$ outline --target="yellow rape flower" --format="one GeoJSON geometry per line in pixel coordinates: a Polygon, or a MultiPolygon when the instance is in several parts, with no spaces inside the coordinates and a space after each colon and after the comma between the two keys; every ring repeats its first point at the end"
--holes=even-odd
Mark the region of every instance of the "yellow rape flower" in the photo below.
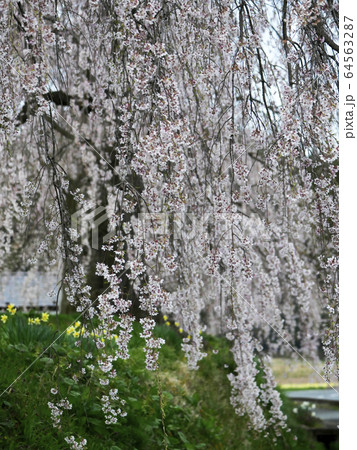
{"type": "Polygon", "coordinates": [[[43,322],[47,322],[49,318],[49,314],[45,312],[43,312],[41,318],[41,319],[43,322]]]}
{"type": "Polygon", "coordinates": [[[8,316],[3,314],[2,316],[1,314],[1,321],[4,323],[6,323],[7,319],[8,321],[8,316]]]}

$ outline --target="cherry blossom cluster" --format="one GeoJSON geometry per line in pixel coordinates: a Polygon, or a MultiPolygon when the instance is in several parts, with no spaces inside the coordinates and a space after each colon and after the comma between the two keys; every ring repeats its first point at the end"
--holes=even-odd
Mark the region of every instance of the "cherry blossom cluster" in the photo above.
{"type": "Polygon", "coordinates": [[[72,405],[70,403],[67,398],[62,398],[59,402],[53,403],[48,401],[48,405],[51,411],[51,418],[53,423],[53,427],[60,429],[61,429],[61,422],[60,424],[62,414],[64,410],[68,410],[72,409],[72,405]]]}
{"type": "Polygon", "coordinates": [[[76,450],[82,450],[86,448],[87,440],[84,438],[78,441],[77,443],[77,441],[73,435],[69,437],[64,438],[66,439],[65,440],[71,449],[76,450]]]}

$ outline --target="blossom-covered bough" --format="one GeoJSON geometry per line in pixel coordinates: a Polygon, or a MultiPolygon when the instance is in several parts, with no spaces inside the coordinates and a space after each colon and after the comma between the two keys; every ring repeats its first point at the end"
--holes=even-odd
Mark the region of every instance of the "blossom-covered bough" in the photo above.
{"type": "MultiPolygon", "coordinates": [[[[326,380],[338,370],[337,227],[338,208],[336,118],[338,78],[338,8],[336,0],[261,1],[241,0],[119,0],[23,1],[3,0],[0,6],[0,92],[1,197],[0,260],[4,266],[25,270],[46,270],[61,264],[64,303],[73,305],[88,321],[95,316],[100,321],[96,331],[118,336],[116,354],[106,353],[106,342],[98,339],[99,363],[108,392],[101,398],[106,421],[113,424],[125,412],[110,405],[120,397],[110,388],[110,379],[117,376],[112,360],[129,357],[128,346],[135,319],[142,324],[148,370],[156,370],[159,348],[165,343],[152,334],[160,312],[177,318],[190,339],[184,337],[182,347],[193,370],[204,356],[202,330],[223,334],[231,341],[236,370],[228,376],[232,386],[231,402],[238,414],[247,414],[254,429],[279,432],[286,422],[267,358],[269,354],[291,354],[293,345],[303,357],[316,358],[320,343],[324,349],[326,380]],[[104,206],[116,234],[97,251],[71,225],[71,214],[97,206],[104,206]],[[257,358],[266,378],[257,385],[257,358]]],[[[63,400],[51,406],[55,426],[67,402],[63,400]]],[[[98,227],[102,239],[108,231],[104,223],[98,227]]],[[[74,448],[81,448],[73,436],[67,442],[74,448]]]]}

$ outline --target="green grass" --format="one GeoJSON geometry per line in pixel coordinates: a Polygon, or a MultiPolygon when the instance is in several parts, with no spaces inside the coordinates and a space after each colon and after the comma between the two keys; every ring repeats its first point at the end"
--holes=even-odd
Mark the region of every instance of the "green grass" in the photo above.
{"type": "MultiPolygon", "coordinates": [[[[0,449],[67,449],[64,437],[72,435],[86,437],[89,449],[107,449],[111,450],[138,449],[153,450],[164,448],[164,438],[169,449],[304,449],[323,449],[300,425],[296,416],[291,412],[294,405],[285,398],[284,407],[289,419],[290,433],[283,433],[275,446],[271,438],[265,438],[248,430],[246,418],[236,416],[229,402],[230,388],[227,375],[233,368],[233,363],[227,342],[222,339],[208,336],[204,337],[207,356],[200,364],[200,371],[188,371],[181,348],[182,337],[174,327],[157,326],[157,333],[167,341],[160,354],[160,373],[150,373],[145,369],[143,343],[137,326],[130,347],[131,358],[126,361],[119,361],[115,364],[118,374],[112,385],[118,389],[120,397],[126,400],[127,417],[119,419],[118,425],[105,425],[100,403],[103,388],[99,383],[99,374],[97,370],[80,375],[80,367],[89,364],[83,356],[86,352],[96,350],[92,341],[83,343],[83,349],[74,346],[74,338],[65,334],[16,381],[0,401],[0,449]],[[53,428],[47,403],[55,398],[50,393],[50,389],[58,385],[60,397],[67,397],[73,405],[72,410],[65,411],[62,417],[62,431],[53,428]],[[162,409],[165,416],[166,438],[163,432],[162,421],[162,409]],[[79,379],[77,383],[71,378],[75,372],[79,379]],[[216,355],[211,350],[219,350],[216,355]]],[[[48,324],[28,326],[27,316],[17,314],[9,318],[8,323],[0,325],[0,356],[1,360],[0,385],[1,392],[9,385],[35,360],[58,333],[56,326],[58,320],[60,331],[64,329],[76,319],[76,315],[51,317],[48,324]]]]}
{"type": "MultiPolygon", "coordinates": [[[[330,386],[323,379],[323,361],[310,361],[311,366],[310,366],[300,358],[296,359],[286,358],[273,358],[272,363],[272,367],[277,383],[284,388],[297,389],[314,389],[329,388],[330,386]]],[[[338,385],[336,379],[331,380],[331,385],[334,386],[338,385]]]]}
{"type": "Polygon", "coordinates": [[[279,386],[283,391],[296,390],[312,390],[329,389],[338,387],[338,383],[306,383],[292,384],[288,383],[286,384],[280,384],[279,386]]]}

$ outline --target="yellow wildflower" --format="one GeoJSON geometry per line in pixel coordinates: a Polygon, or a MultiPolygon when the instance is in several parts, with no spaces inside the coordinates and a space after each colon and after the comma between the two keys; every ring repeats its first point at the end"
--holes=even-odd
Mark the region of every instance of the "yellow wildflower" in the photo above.
{"type": "Polygon", "coordinates": [[[80,333],[77,331],[76,330],[73,334],[73,335],[75,338],[79,337],[80,333]]]}
{"type": "Polygon", "coordinates": [[[82,325],[81,330],[81,334],[84,334],[85,330],[85,329],[82,325]]]}
{"type": "Polygon", "coordinates": [[[166,322],[168,318],[165,314],[163,317],[164,322],[165,320],[166,322]]]}
{"type": "Polygon", "coordinates": [[[41,324],[40,323],[40,318],[36,317],[34,320],[34,323],[37,325],[41,324]]]}
{"type": "Polygon", "coordinates": [[[176,327],[179,327],[179,322],[175,321],[177,322],[174,323],[176,327]]]}
{"type": "Polygon", "coordinates": [[[49,318],[49,314],[45,312],[43,312],[41,318],[41,319],[43,322],[47,322],[49,318]]]}
{"type": "Polygon", "coordinates": [[[6,323],[7,319],[8,321],[8,316],[3,314],[2,316],[1,314],[1,321],[4,323],[6,323]]]}
{"type": "Polygon", "coordinates": [[[34,323],[34,319],[32,318],[28,318],[28,323],[29,325],[33,325],[34,323]]]}
{"type": "Polygon", "coordinates": [[[182,333],[183,331],[183,329],[181,328],[179,328],[179,333],[182,333]]]}
{"type": "Polygon", "coordinates": [[[190,340],[191,338],[190,334],[189,336],[188,334],[187,339],[190,340]]]}
{"type": "Polygon", "coordinates": [[[74,327],[77,328],[82,324],[80,323],[82,322],[78,321],[76,323],[75,321],[74,327]]]}
{"type": "Polygon", "coordinates": [[[10,314],[13,315],[15,315],[17,309],[15,308],[14,308],[10,310],[10,314]]]}
{"type": "Polygon", "coordinates": [[[165,325],[170,326],[170,322],[168,320],[167,322],[166,320],[165,325]]]}
{"type": "Polygon", "coordinates": [[[11,305],[10,303],[7,307],[7,310],[10,312],[15,308],[16,311],[15,305],[11,303],[11,305]]]}
{"type": "Polygon", "coordinates": [[[67,335],[73,334],[71,333],[75,332],[75,328],[72,326],[68,328],[67,329],[66,331],[67,335]]]}

